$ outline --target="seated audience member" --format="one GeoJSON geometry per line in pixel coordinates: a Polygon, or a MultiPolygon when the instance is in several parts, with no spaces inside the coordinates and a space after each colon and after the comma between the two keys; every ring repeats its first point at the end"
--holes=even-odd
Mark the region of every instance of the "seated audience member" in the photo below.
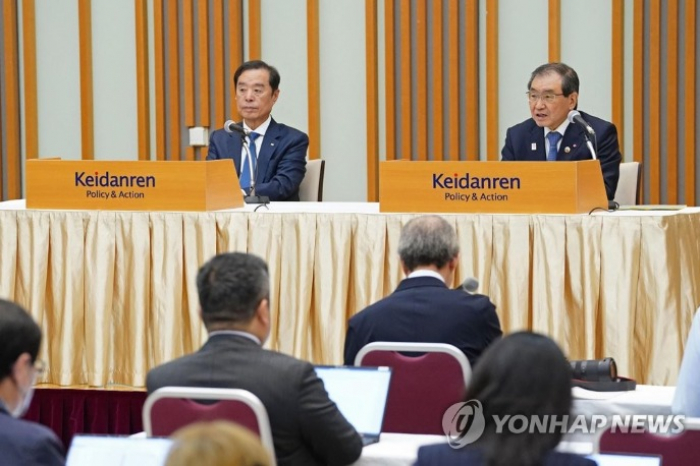
{"type": "Polygon", "coordinates": [[[572,406],[572,376],[570,366],[559,347],[549,337],[529,332],[517,332],[501,339],[486,350],[475,369],[466,396],[466,400],[477,400],[481,403],[484,420],[483,433],[471,443],[461,448],[454,448],[447,444],[426,446],[419,449],[416,466],[442,465],[527,466],[565,466],[595,466],[595,462],[576,455],[553,451],[563,436],[560,428],[541,434],[536,428],[532,434],[529,428],[518,434],[508,431],[507,422],[498,433],[494,417],[522,415],[529,419],[546,415],[556,415],[559,421],[569,414],[572,406]]]}
{"type": "MultiPolygon", "coordinates": [[[[578,123],[570,124],[568,118],[569,112],[578,108],[579,86],[579,77],[574,69],[563,63],[547,63],[536,68],[532,73],[527,86],[527,94],[531,117],[507,130],[505,143],[502,149],[502,161],[575,161],[588,160],[594,158],[586,142],[586,129],[578,123]]],[[[600,163],[607,196],[610,201],[614,198],[619,178],[619,167],[622,159],[615,124],[580,111],[581,116],[596,134],[591,138],[600,163]]]]}
{"type": "Polygon", "coordinates": [[[414,218],[402,228],[398,250],[403,271],[407,276],[392,294],[364,309],[349,320],[345,343],[344,356],[344,365],[353,365],[356,355],[363,346],[374,341],[441,343],[451,344],[461,350],[473,366],[479,356],[489,344],[502,335],[499,320],[494,306],[486,296],[468,293],[461,289],[449,289],[458,262],[459,250],[456,232],[443,217],[430,215],[414,218]]]}
{"type": "Polygon", "coordinates": [[[205,466],[270,466],[271,462],[268,454],[257,436],[243,427],[230,422],[222,421],[196,423],[182,428],[171,436],[175,442],[168,455],[165,466],[188,466],[192,465],[205,466]]]}
{"type": "Polygon", "coordinates": [[[257,256],[241,253],[228,253],[215,256],[198,271],[197,280],[201,316],[210,338],[199,351],[154,368],[148,373],[146,384],[149,393],[166,386],[181,386],[243,389],[252,392],[263,402],[269,417],[278,466],[292,465],[307,466],[326,464],[331,465],[347,465],[358,459],[362,450],[362,439],[329,398],[321,380],[317,377],[311,364],[277,352],[263,349],[262,345],[269,335],[271,322],[269,303],[269,282],[267,264],[257,256]]]}
{"type": "Polygon", "coordinates": [[[672,406],[672,411],[677,414],[680,414],[691,417],[700,417],[700,309],[698,309],[693,320],[687,339],[672,406]]]}
{"type": "Polygon", "coordinates": [[[276,68],[260,60],[244,62],[234,73],[235,96],[238,113],[243,117],[240,123],[247,135],[245,139],[250,151],[252,167],[248,166],[247,157],[241,135],[237,132],[229,133],[222,129],[213,131],[210,139],[207,160],[229,159],[233,160],[241,188],[245,195],[251,194],[252,182],[254,181],[255,195],[268,196],[271,201],[299,201],[299,187],[305,175],[306,157],[309,141],[308,136],[299,130],[278,122],[270,115],[279,95],[280,75],[276,68]]]}
{"type": "Polygon", "coordinates": [[[29,407],[33,393],[33,387],[37,376],[43,369],[37,358],[42,337],[40,328],[26,311],[14,303],[0,299],[0,464],[4,466],[26,466],[63,465],[65,461],[64,451],[60,441],[51,430],[41,425],[20,419],[29,407]]]}

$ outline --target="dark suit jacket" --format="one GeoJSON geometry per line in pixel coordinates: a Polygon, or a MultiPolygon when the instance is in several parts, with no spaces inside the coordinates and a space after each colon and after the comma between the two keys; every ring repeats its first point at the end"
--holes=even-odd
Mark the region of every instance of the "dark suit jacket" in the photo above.
{"type": "MultiPolygon", "coordinates": [[[[448,444],[439,444],[421,447],[418,451],[418,455],[417,460],[414,466],[460,466],[464,465],[481,466],[484,464],[482,456],[477,448],[452,449],[448,444]]],[[[596,462],[578,455],[567,453],[563,453],[552,451],[545,456],[542,466],[595,466],[596,462]]]]}
{"type": "Polygon", "coordinates": [[[65,456],[63,446],[55,434],[45,426],[13,417],[4,409],[0,407],[0,466],[61,466],[65,464],[65,456]]]}
{"type": "MultiPolygon", "coordinates": [[[[309,143],[308,137],[305,133],[272,120],[264,136],[258,157],[255,194],[269,197],[271,201],[299,201],[298,189],[305,175],[306,155],[309,143]]],[[[227,133],[222,129],[212,132],[210,139],[207,160],[232,159],[236,169],[236,173],[240,173],[242,146],[242,139],[239,133],[227,133]]]]}
{"type": "Polygon", "coordinates": [[[363,346],[374,341],[447,343],[457,347],[465,354],[473,366],[479,356],[490,343],[502,335],[499,320],[494,306],[486,296],[469,294],[461,290],[450,290],[441,280],[431,277],[417,277],[404,279],[392,294],[368,307],[350,319],[345,342],[344,361],[345,365],[353,365],[356,355],[363,346]]]}
{"type": "MultiPolygon", "coordinates": [[[[622,157],[620,153],[616,127],[611,123],[580,111],[582,116],[595,131],[597,138],[597,157],[600,162],[608,199],[613,200],[619,177],[619,167],[622,157]]],[[[546,161],[544,128],[538,126],[532,118],[508,129],[505,144],[502,150],[502,161],[546,161]],[[533,144],[536,149],[532,150],[533,144]]],[[[557,156],[557,161],[575,161],[592,159],[592,155],[587,146],[583,127],[577,124],[569,124],[561,142],[557,156]]],[[[591,138],[595,148],[595,139],[591,138]]]]}
{"type": "Polygon", "coordinates": [[[335,404],[329,399],[322,382],[316,375],[311,364],[274,351],[265,350],[247,337],[232,335],[216,335],[211,337],[199,351],[154,368],[148,373],[146,384],[149,393],[166,386],[181,386],[246,389],[256,395],[264,404],[269,417],[277,459],[279,466],[347,465],[359,458],[362,450],[362,441],[359,435],[338,410],[335,404]]]}

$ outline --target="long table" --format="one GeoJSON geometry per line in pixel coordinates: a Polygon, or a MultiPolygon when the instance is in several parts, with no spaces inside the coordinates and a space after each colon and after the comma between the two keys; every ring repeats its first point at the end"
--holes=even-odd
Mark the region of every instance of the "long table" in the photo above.
{"type": "MultiPolygon", "coordinates": [[[[63,386],[84,385],[102,387],[112,384],[142,387],[149,368],[197,349],[207,337],[199,318],[195,278],[198,268],[214,254],[226,251],[246,251],[260,255],[269,263],[273,322],[268,347],[322,364],[340,364],[347,318],[392,291],[402,278],[396,247],[402,225],[415,215],[383,214],[373,203],[272,203],[269,208],[203,213],[26,210],[22,201],[0,202],[0,295],[26,306],[43,328],[45,339],[40,355],[49,365],[42,382],[63,386]]],[[[670,212],[625,212],[584,215],[444,215],[457,229],[461,251],[456,283],[472,275],[480,281],[480,292],[490,296],[496,306],[505,332],[530,328],[554,337],[572,359],[615,357],[620,374],[635,378],[639,383],[674,384],[691,318],[700,301],[700,209],[691,208],[670,212]]]]}

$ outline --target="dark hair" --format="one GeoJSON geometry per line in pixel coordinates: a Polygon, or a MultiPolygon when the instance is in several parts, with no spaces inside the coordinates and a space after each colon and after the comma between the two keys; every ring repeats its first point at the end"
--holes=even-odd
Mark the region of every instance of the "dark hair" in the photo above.
{"type": "Polygon", "coordinates": [[[558,62],[554,62],[541,65],[532,72],[530,79],[528,82],[527,89],[530,90],[532,82],[536,77],[542,76],[551,73],[556,73],[562,77],[562,92],[564,96],[568,96],[574,92],[579,93],[579,79],[575,70],[566,64],[558,62]]]}
{"type": "Polygon", "coordinates": [[[36,361],[41,341],[41,329],[28,313],[21,307],[14,303],[0,298],[0,381],[12,373],[12,367],[22,353],[29,353],[32,362],[36,361]]]}
{"type": "Polygon", "coordinates": [[[267,264],[261,259],[253,254],[237,253],[218,254],[200,268],[197,277],[197,285],[203,321],[207,329],[211,324],[220,323],[232,323],[236,324],[249,322],[253,317],[262,299],[269,299],[269,282],[267,264]]]}
{"type": "Polygon", "coordinates": [[[273,93],[279,88],[281,78],[279,73],[276,68],[261,60],[251,60],[244,63],[238,67],[234,74],[233,80],[236,87],[239,78],[242,73],[249,70],[264,69],[269,72],[269,83],[273,93]]]}
{"type": "Polygon", "coordinates": [[[440,269],[459,254],[459,247],[455,231],[449,223],[441,217],[436,215],[429,215],[415,218],[409,221],[402,229],[399,241],[398,251],[401,259],[410,272],[420,266],[433,265],[440,269]]]}
{"type": "Polygon", "coordinates": [[[484,434],[473,444],[484,454],[484,464],[491,466],[511,465],[532,466],[541,464],[544,456],[555,448],[563,436],[560,428],[545,433],[535,432],[512,433],[506,428],[497,434],[493,416],[523,415],[531,422],[532,416],[553,415],[566,426],[572,403],[571,387],[572,379],[570,366],[562,352],[555,342],[546,336],[530,332],[518,332],[507,336],[493,344],[484,352],[475,368],[467,393],[467,399],[477,399],[482,403],[485,422],[484,434]]]}

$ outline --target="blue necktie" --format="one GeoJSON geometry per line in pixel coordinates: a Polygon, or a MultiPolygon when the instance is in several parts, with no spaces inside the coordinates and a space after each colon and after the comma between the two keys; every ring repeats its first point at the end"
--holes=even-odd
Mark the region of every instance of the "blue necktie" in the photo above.
{"type": "MultiPolygon", "coordinates": [[[[243,156],[241,166],[240,180],[239,180],[241,188],[247,191],[251,188],[251,178],[250,174],[251,170],[249,170],[247,162],[247,157],[243,156]]],[[[257,163],[257,151],[255,141],[260,135],[259,133],[252,132],[248,134],[249,144],[248,143],[251,159],[252,171],[255,175],[257,163]]]]}
{"type": "Polygon", "coordinates": [[[547,137],[549,144],[549,148],[547,154],[547,161],[556,161],[557,155],[558,150],[557,145],[562,136],[559,132],[553,131],[548,133],[547,137]]]}

